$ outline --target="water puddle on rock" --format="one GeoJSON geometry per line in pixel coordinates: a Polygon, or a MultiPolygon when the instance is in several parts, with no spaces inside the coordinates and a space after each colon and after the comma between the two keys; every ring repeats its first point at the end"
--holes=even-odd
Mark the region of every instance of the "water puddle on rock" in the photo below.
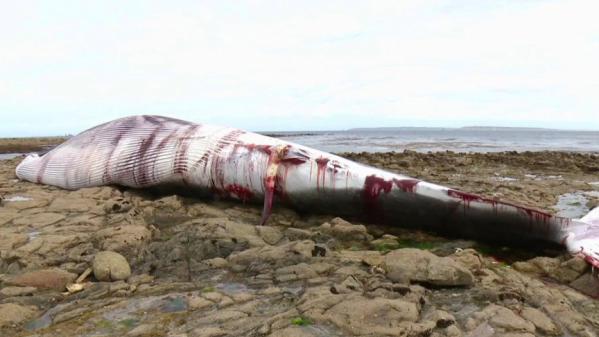
{"type": "Polygon", "coordinates": [[[500,182],[514,182],[519,180],[516,178],[505,176],[496,176],[491,178],[492,180],[500,182]]]}
{"type": "Polygon", "coordinates": [[[228,295],[231,295],[248,292],[248,288],[245,284],[233,282],[228,282],[230,283],[219,283],[215,286],[219,291],[228,295]]]}
{"type": "Polygon", "coordinates": [[[24,196],[14,195],[16,196],[8,196],[4,198],[4,201],[7,202],[13,202],[30,201],[34,199],[24,196]]]}
{"type": "Polygon", "coordinates": [[[32,331],[45,328],[50,326],[53,321],[53,317],[71,306],[71,303],[67,303],[63,304],[59,304],[52,308],[48,310],[41,316],[39,318],[28,321],[24,326],[26,330],[32,331]]]}
{"type": "Polygon", "coordinates": [[[532,174],[525,174],[524,176],[529,179],[538,181],[547,180],[563,180],[563,176],[559,175],[547,175],[547,176],[532,174]]]}
{"type": "Polygon", "coordinates": [[[186,311],[188,307],[188,303],[186,298],[182,296],[170,296],[162,300],[164,301],[160,306],[160,311],[162,312],[169,313],[186,311]]]}
{"type": "Polygon", "coordinates": [[[32,231],[27,233],[27,234],[29,241],[31,241],[37,238],[41,232],[36,230],[32,231]]]}
{"type": "Polygon", "coordinates": [[[0,160],[8,160],[13,159],[17,157],[25,155],[22,153],[2,153],[4,154],[0,154],[0,160]]]}
{"type": "Polygon", "coordinates": [[[585,192],[579,191],[580,192],[567,193],[559,196],[558,203],[553,207],[557,211],[557,215],[564,217],[573,218],[580,218],[587,214],[590,210],[588,205],[590,198],[599,198],[599,191],[589,191],[585,192]]]}

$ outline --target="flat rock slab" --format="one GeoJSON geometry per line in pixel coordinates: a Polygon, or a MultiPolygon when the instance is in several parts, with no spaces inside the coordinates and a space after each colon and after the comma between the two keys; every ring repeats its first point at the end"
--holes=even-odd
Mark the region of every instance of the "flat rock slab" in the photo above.
{"type": "Polygon", "coordinates": [[[29,272],[10,278],[6,284],[24,287],[35,287],[41,289],[53,289],[61,291],[64,290],[67,284],[72,282],[76,279],[77,275],[60,269],[47,269],[43,270],[38,270],[29,272]]]}
{"type": "Polygon", "coordinates": [[[389,278],[394,281],[399,282],[409,281],[429,284],[437,286],[471,286],[474,282],[474,276],[466,267],[447,257],[439,257],[427,251],[411,248],[406,248],[393,251],[385,255],[383,266],[389,278]]]}
{"type": "Polygon", "coordinates": [[[8,297],[29,295],[33,293],[38,289],[34,287],[22,287],[8,286],[1,289],[0,290],[0,295],[8,297]]]}
{"type": "Polygon", "coordinates": [[[35,307],[25,306],[20,305],[12,303],[6,303],[4,304],[0,304],[0,327],[3,327],[21,323],[35,315],[36,312],[35,307]]]}
{"type": "Polygon", "coordinates": [[[19,217],[13,220],[13,224],[18,225],[24,225],[31,226],[37,228],[44,227],[55,223],[65,218],[65,216],[61,214],[55,213],[43,212],[45,213],[38,213],[19,217]]]}

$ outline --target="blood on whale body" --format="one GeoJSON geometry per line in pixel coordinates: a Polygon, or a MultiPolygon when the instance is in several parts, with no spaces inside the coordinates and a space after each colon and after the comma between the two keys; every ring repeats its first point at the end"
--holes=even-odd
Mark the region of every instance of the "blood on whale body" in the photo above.
{"type": "Polygon", "coordinates": [[[214,193],[247,202],[263,202],[263,223],[267,220],[274,202],[281,202],[300,210],[359,217],[396,224],[422,227],[470,237],[493,239],[499,238],[537,240],[562,244],[572,253],[580,254],[593,265],[599,266],[599,210],[579,220],[561,218],[542,211],[453,189],[356,163],[338,156],[278,139],[236,129],[195,123],[159,116],[132,116],[115,120],[84,131],[42,156],[30,155],[17,166],[16,173],[20,179],[72,189],[105,185],[120,185],[139,188],[169,184],[180,184],[182,188],[214,193]]]}

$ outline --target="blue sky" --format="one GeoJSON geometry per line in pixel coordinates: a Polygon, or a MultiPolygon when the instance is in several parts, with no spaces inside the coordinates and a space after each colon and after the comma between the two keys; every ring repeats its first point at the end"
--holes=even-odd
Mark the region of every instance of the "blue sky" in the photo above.
{"type": "Polygon", "coordinates": [[[0,136],[25,136],[75,133],[110,119],[133,114],[161,114],[204,123],[222,124],[253,130],[314,130],[385,126],[452,126],[477,125],[526,126],[599,130],[599,0],[548,1],[468,1],[464,0],[438,1],[377,1],[8,1],[4,2],[0,16],[0,136]]]}

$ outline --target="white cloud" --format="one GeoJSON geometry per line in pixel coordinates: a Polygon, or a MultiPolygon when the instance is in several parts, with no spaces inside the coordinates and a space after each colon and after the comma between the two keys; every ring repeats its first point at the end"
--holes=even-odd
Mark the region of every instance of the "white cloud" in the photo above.
{"type": "Polygon", "coordinates": [[[257,129],[308,129],[411,124],[427,125],[500,124],[598,129],[599,87],[599,20],[595,19],[599,4],[595,1],[444,1],[280,2],[262,1],[228,4],[220,2],[99,2],[95,4],[44,2],[10,3],[0,15],[0,114],[5,115],[0,134],[75,132],[104,120],[128,114],[149,113],[167,114],[187,119],[257,129]],[[43,120],[52,115],[53,125],[43,120]]]}

